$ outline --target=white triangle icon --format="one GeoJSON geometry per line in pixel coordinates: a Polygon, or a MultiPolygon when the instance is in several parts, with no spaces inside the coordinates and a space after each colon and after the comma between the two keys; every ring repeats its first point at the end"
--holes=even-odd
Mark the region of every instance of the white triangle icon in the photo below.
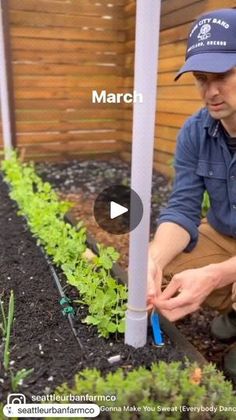
{"type": "Polygon", "coordinates": [[[125,207],[113,201],[111,201],[110,204],[110,218],[113,219],[129,211],[128,210],[126,207],[125,207]]]}

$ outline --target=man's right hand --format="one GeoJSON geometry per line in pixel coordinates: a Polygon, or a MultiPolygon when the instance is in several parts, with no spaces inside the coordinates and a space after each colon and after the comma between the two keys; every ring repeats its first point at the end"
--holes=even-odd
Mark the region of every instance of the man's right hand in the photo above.
{"type": "Polygon", "coordinates": [[[171,222],[164,222],[159,225],[153,240],[149,245],[148,256],[148,280],[147,303],[150,309],[152,309],[157,297],[160,297],[161,293],[162,273],[164,268],[181,252],[186,248],[190,240],[190,235],[183,227],[171,222]]]}
{"type": "Polygon", "coordinates": [[[153,250],[153,245],[151,242],[149,246],[148,261],[148,280],[147,301],[147,305],[149,310],[153,309],[155,298],[161,294],[162,272],[161,268],[159,267],[158,263],[155,259],[155,256],[153,250]]]}

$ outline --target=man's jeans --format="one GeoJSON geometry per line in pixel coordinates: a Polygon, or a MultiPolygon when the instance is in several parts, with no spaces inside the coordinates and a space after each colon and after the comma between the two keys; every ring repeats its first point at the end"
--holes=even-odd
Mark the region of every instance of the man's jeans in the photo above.
{"type": "MultiPolygon", "coordinates": [[[[236,239],[221,234],[214,230],[208,223],[206,219],[203,219],[201,224],[199,227],[199,239],[195,248],[189,253],[184,252],[179,255],[165,268],[164,273],[163,285],[165,286],[169,281],[173,274],[189,269],[197,268],[214,263],[218,263],[226,260],[236,255],[236,239]]],[[[203,304],[208,306],[221,312],[227,312],[233,307],[236,311],[236,277],[235,282],[231,285],[216,290],[209,295],[203,304]]]]}

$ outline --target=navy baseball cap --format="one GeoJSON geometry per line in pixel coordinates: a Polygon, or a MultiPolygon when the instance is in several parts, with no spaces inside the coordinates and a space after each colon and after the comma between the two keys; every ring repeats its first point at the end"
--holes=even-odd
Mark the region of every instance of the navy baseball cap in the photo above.
{"type": "Polygon", "coordinates": [[[188,37],[188,41],[186,53],[185,63],[176,75],[175,80],[176,80],[184,73],[197,71],[201,72],[220,73],[226,72],[236,66],[236,9],[219,9],[207,13],[200,16],[193,24],[188,37]]]}

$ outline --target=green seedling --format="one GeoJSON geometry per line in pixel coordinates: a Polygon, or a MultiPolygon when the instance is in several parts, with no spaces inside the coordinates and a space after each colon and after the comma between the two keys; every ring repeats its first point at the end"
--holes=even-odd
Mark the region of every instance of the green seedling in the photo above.
{"type": "Polygon", "coordinates": [[[13,392],[17,392],[20,385],[22,385],[23,381],[29,376],[33,373],[34,369],[33,368],[27,370],[24,368],[15,373],[14,375],[13,372],[10,373],[11,377],[11,387],[13,392]]]}
{"type": "Polygon", "coordinates": [[[0,329],[2,330],[2,334],[4,338],[6,336],[7,326],[7,321],[4,307],[3,302],[0,297],[0,305],[2,321],[0,324],[0,329]]]}
{"type": "Polygon", "coordinates": [[[11,289],[9,302],[8,307],[8,317],[6,315],[3,302],[1,300],[1,308],[2,322],[1,327],[5,341],[4,348],[3,361],[3,365],[6,372],[9,371],[11,380],[11,387],[13,392],[16,392],[23,381],[25,379],[32,373],[34,369],[28,369],[30,370],[22,369],[14,374],[9,367],[10,357],[10,340],[12,328],[14,317],[14,293],[11,289]]]}
{"type": "Polygon", "coordinates": [[[8,315],[6,320],[5,339],[4,351],[3,364],[5,370],[7,370],[9,367],[10,353],[10,343],[11,329],[13,324],[14,312],[14,295],[13,290],[11,290],[10,295],[9,303],[8,308],[8,315]]]}

